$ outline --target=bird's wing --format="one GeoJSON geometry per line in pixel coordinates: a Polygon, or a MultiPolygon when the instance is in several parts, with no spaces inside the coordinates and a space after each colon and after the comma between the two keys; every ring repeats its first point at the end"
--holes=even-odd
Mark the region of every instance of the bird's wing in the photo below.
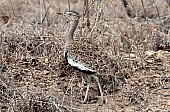
{"type": "Polygon", "coordinates": [[[87,71],[92,73],[96,72],[100,74],[105,74],[105,75],[110,73],[112,69],[113,71],[115,67],[115,65],[112,59],[108,57],[108,55],[103,52],[105,51],[101,51],[99,47],[96,45],[90,44],[83,42],[73,42],[66,48],[67,54],[65,56],[66,59],[69,64],[74,67],[82,71],[87,71]]]}
{"type": "Polygon", "coordinates": [[[82,71],[88,72],[95,73],[96,71],[92,69],[87,67],[87,66],[82,63],[77,62],[75,61],[71,58],[67,57],[67,62],[72,66],[82,71]]]}

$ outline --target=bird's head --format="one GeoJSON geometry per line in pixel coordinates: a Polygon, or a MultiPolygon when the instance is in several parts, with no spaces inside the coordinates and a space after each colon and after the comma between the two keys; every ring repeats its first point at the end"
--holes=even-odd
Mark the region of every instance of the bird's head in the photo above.
{"type": "Polygon", "coordinates": [[[71,21],[75,21],[79,20],[80,16],[81,15],[77,12],[73,11],[66,11],[64,14],[64,15],[67,19],[71,21]]]}

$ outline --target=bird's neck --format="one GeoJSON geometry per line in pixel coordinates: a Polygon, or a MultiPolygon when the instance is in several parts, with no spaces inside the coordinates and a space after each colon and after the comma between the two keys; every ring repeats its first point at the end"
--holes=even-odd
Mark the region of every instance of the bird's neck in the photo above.
{"type": "Polygon", "coordinates": [[[76,29],[78,25],[78,20],[74,20],[76,21],[70,21],[69,24],[68,30],[67,30],[66,35],[65,38],[66,36],[66,41],[73,40],[73,36],[76,29]]]}
{"type": "Polygon", "coordinates": [[[69,22],[69,26],[67,31],[65,35],[65,41],[64,52],[66,52],[66,49],[67,47],[73,40],[74,33],[78,25],[78,20],[74,20],[76,21],[71,21],[69,22]]]}

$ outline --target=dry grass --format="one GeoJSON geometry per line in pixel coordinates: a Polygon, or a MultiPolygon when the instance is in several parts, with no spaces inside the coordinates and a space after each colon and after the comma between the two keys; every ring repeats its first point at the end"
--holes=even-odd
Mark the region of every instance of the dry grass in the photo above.
{"type": "Polygon", "coordinates": [[[106,101],[104,105],[100,105],[100,98],[97,96],[98,90],[94,82],[89,92],[89,96],[87,104],[80,103],[85,95],[86,85],[86,79],[82,78],[75,70],[66,65],[63,59],[64,31],[65,33],[67,26],[67,21],[61,16],[56,14],[56,12],[63,12],[68,9],[68,0],[41,0],[37,1],[33,0],[1,0],[0,7],[0,16],[6,15],[10,17],[10,21],[5,25],[0,28],[0,64],[0,112],[71,112],[83,112],[85,111],[90,112],[94,111],[105,112],[112,112],[161,111],[169,112],[170,108],[170,54],[168,51],[158,50],[158,44],[163,40],[169,38],[169,14],[170,14],[168,2],[157,0],[152,1],[144,0],[127,0],[128,6],[126,9],[120,0],[105,0],[101,1],[97,0],[89,0],[88,7],[84,8],[82,0],[70,0],[70,8],[77,11],[82,14],[82,16],[75,37],[76,40],[84,41],[99,45],[101,50],[107,53],[111,57],[116,60],[117,68],[112,68],[117,70],[115,74],[106,74],[106,76],[100,77],[101,84],[103,89],[106,101]],[[125,9],[130,10],[127,13],[125,9]],[[87,15],[83,15],[84,11],[87,15]]]}

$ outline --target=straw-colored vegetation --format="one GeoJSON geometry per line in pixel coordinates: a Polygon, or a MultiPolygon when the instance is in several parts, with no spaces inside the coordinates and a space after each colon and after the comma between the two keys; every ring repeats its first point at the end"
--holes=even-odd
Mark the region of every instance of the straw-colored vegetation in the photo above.
{"type": "Polygon", "coordinates": [[[0,112],[87,112],[91,112],[95,111],[104,112],[116,112],[157,111],[169,112],[170,108],[170,38],[169,34],[170,22],[170,0],[69,0],[1,0],[0,5],[0,112]],[[63,13],[68,9],[78,11],[81,15],[80,22],[74,36],[74,40],[93,43],[98,45],[103,52],[107,53],[111,58],[115,60],[116,68],[110,68],[116,70],[115,74],[108,74],[99,77],[104,94],[105,102],[101,106],[99,90],[93,80],[86,104],[81,103],[85,95],[87,80],[72,68],[66,64],[63,56],[64,36],[67,26],[67,19],[56,13],[63,13]]]}

